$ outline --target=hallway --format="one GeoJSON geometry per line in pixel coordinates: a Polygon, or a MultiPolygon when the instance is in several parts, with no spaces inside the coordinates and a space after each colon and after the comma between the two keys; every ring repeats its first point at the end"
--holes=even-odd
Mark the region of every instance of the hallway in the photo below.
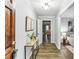
{"type": "Polygon", "coordinates": [[[39,51],[36,57],[36,59],[73,59],[73,54],[64,47],[62,46],[61,50],[59,51],[55,45],[56,44],[48,44],[44,45],[46,44],[41,44],[39,47],[39,51]]]}
{"type": "MultiPolygon", "coordinates": [[[[11,47],[10,52],[12,53],[9,53],[9,57],[6,53],[4,54],[8,56],[6,59],[32,59],[30,58],[35,59],[36,56],[36,59],[73,59],[73,53],[71,53],[67,48],[70,47],[70,46],[64,47],[63,45],[61,48],[61,43],[65,44],[64,45],[68,44],[71,45],[72,50],[73,48],[74,49],[74,19],[74,1],[72,0],[19,0],[13,1],[15,0],[9,1],[11,0],[6,0],[5,3],[5,35],[6,33],[5,38],[5,49],[6,51],[6,52],[10,50],[7,50],[6,47],[7,48],[11,47]],[[13,58],[12,57],[12,55],[14,55],[13,58]],[[38,51],[39,49],[39,53],[38,51]],[[33,55],[34,53],[34,57],[33,55]],[[48,44],[45,44],[46,43],[48,44]]],[[[73,52],[73,50],[72,51],[73,52]]]]}

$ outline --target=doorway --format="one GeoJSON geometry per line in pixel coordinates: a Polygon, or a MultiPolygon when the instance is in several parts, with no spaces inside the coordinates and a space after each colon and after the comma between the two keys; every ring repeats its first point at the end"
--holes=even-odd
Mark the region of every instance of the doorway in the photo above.
{"type": "Polygon", "coordinates": [[[43,21],[42,29],[43,31],[42,32],[43,36],[43,40],[42,43],[44,44],[51,43],[51,21],[43,21]]]}

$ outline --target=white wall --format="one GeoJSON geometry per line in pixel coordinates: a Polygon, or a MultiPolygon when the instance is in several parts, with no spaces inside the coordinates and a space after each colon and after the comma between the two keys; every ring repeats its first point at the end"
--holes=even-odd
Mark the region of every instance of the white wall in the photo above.
{"type": "Polygon", "coordinates": [[[61,32],[67,32],[68,30],[68,19],[66,18],[61,18],[61,32]]]}
{"type": "Polygon", "coordinates": [[[54,17],[51,21],[53,22],[51,24],[52,28],[51,29],[52,33],[50,34],[52,34],[52,38],[51,43],[55,43],[55,19],[54,17]]]}
{"type": "Polygon", "coordinates": [[[61,36],[60,35],[61,33],[60,28],[61,30],[60,24],[61,18],[60,17],[56,17],[55,20],[55,41],[54,41],[58,49],[60,49],[60,42],[61,36]]]}
{"type": "Polygon", "coordinates": [[[39,45],[42,43],[42,20],[40,19],[36,20],[38,21],[38,33],[39,45]]]}
{"type": "MultiPolygon", "coordinates": [[[[35,26],[36,22],[35,24],[36,20],[36,16],[30,4],[29,0],[16,0],[15,11],[16,11],[15,20],[15,39],[16,43],[15,48],[18,49],[17,55],[15,59],[24,59],[24,46],[26,42],[25,36],[27,35],[27,32],[25,32],[25,18],[26,16],[30,16],[33,20],[34,23],[33,24],[34,26],[33,27],[34,31],[36,31],[35,26]]],[[[26,58],[28,59],[28,57],[26,58]]],[[[29,33],[30,33],[30,32],[29,31],[29,33]]],[[[28,48],[28,50],[29,50],[29,49],[28,48]]],[[[28,54],[28,53],[27,52],[27,54],[28,54]]]]}

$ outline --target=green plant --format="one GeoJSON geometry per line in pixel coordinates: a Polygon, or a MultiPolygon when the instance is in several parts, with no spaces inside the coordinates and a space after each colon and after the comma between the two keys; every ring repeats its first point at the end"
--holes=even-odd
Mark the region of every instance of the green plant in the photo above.
{"type": "Polygon", "coordinates": [[[32,39],[34,36],[34,32],[33,32],[30,38],[32,39]]]}
{"type": "Polygon", "coordinates": [[[31,35],[29,34],[26,35],[31,39],[35,38],[36,39],[35,35],[34,37],[34,31],[31,35]]]}

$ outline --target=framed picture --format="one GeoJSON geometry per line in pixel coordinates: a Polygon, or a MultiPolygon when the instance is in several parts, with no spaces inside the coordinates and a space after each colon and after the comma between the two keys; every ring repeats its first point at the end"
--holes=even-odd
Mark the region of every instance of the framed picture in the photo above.
{"type": "Polygon", "coordinates": [[[26,16],[25,21],[25,33],[27,31],[31,31],[32,29],[32,19],[28,16],[26,16]]]}
{"type": "Polygon", "coordinates": [[[68,30],[69,32],[73,32],[74,31],[74,27],[72,21],[68,21],[68,30]]]}

